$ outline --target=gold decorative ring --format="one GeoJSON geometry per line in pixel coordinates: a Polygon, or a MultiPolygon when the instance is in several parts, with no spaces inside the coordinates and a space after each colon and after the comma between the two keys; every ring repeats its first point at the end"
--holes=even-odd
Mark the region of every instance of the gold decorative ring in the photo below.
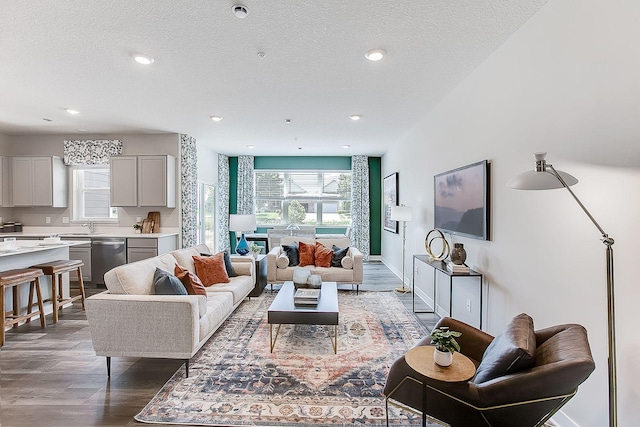
{"type": "Polygon", "coordinates": [[[446,259],[450,251],[450,247],[442,232],[437,229],[431,229],[428,233],[425,239],[425,247],[428,254],[432,259],[440,261],[446,259]],[[432,243],[437,240],[442,240],[442,245],[440,253],[437,255],[434,254],[431,248],[432,243]],[[431,233],[437,234],[435,236],[430,238],[431,233]]]}

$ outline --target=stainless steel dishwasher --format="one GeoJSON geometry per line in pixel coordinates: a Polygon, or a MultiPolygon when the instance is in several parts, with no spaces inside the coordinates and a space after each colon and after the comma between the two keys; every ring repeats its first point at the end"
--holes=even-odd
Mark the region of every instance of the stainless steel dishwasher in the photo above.
{"type": "Polygon", "coordinates": [[[126,238],[98,238],[92,237],[91,250],[91,263],[93,284],[104,284],[104,274],[111,269],[117,266],[125,264],[127,262],[126,238]]]}

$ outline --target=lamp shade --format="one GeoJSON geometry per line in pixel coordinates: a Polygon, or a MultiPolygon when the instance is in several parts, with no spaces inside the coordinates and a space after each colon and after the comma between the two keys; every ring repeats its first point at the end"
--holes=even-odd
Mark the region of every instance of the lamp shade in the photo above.
{"type": "MultiPolygon", "coordinates": [[[[523,172],[519,174],[508,182],[507,186],[514,189],[525,190],[544,190],[561,188],[565,187],[556,176],[551,169],[551,165],[547,165],[545,159],[547,153],[535,153],[536,162],[535,169],[523,172]]],[[[578,183],[578,179],[566,172],[555,170],[566,183],[568,187],[578,183]]]]}
{"type": "Polygon", "coordinates": [[[401,221],[408,222],[412,220],[412,208],[408,206],[400,205],[402,206],[391,206],[390,217],[391,221],[401,221]]]}
{"type": "Polygon", "coordinates": [[[243,232],[255,231],[256,227],[256,217],[252,214],[248,215],[238,214],[231,214],[229,220],[229,230],[231,231],[240,232],[245,233],[243,232]]]}

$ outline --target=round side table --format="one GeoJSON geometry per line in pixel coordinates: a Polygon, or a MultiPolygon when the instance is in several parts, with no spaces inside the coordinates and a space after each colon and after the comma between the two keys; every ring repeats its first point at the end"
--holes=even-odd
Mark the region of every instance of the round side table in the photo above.
{"type": "MultiPolygon", "coordinates": [[[[466,356],[458,352],[453,353],[453,361],[451,365],[446,368],[436,364],[433,357],[435,346],[421,346],[410,349],[405,355],[405,359],[408,365],[418,373],[428,378],[445,382],[456,382],[467,381],[473,377],[476,369],[474,363],[466,356]]],[[[426,400],[427,392],[427,387],[426,382],[423,382],[422,393],[422,425],[426,427],[426,414],[427,404],[426,400]]]]}

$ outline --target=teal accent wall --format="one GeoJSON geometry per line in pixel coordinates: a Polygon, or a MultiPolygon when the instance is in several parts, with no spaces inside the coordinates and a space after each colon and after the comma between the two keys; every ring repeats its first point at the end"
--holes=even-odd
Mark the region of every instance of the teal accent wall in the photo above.
{"type": "MultiPolygon", "coordinates": [[[[238,182],[237,178],[238,174],[238,157],[229,157],[229,172],[230,176],[229,183],[229,214],[237,214],[237,190],[238,182]]],[[[235,253],[235,250],[237,239],[232,231],[230,234],[230,245],[231,253],[235,253]]]]}
{"type": "MultiPolygon", "coordinates": [[[[351,157],[333,156],[261,156],[254,158],[254,168],[266,170],[304,170],[308,169],[325,170],[351,170],[351,157]]],[[[381,157],[369,157],[370,201],[370,255],[381,255],[381,236],[382,224],[381,220],[382,198],[381,157]]],[[[230,215],[237,213],[237,183],[238,161],[237,157],[229,157],[230,182],[229,191],[230,195],[229,206],[230,215]]],[[[334,233],[343,232],[345,228],[337,227],[318,228],[318,233],[334,233]]],[[[234,237],[230,237],[231,251],[235,251],[236,242],[234,237]]],[[[262,233],[266,232],[266,228],[260,228],[255,232],[262,233]]]]}
{"type": "Polygon", "coordinates": [[[381,157],[369,157],[368,161],[369,165],[370,211],[370,251],[371,255],[381,255],[381,243],[382,221],[382,186],[381,157]]]}
{"type": "Polygon", "coordinates": [[[281,170],[304,170],[308,169],[325,170],[351,170],[351,157],[333,156],[304,156],[296,157],[264,156],[264,157],[254,157],[254,169],[281,170]]]}

